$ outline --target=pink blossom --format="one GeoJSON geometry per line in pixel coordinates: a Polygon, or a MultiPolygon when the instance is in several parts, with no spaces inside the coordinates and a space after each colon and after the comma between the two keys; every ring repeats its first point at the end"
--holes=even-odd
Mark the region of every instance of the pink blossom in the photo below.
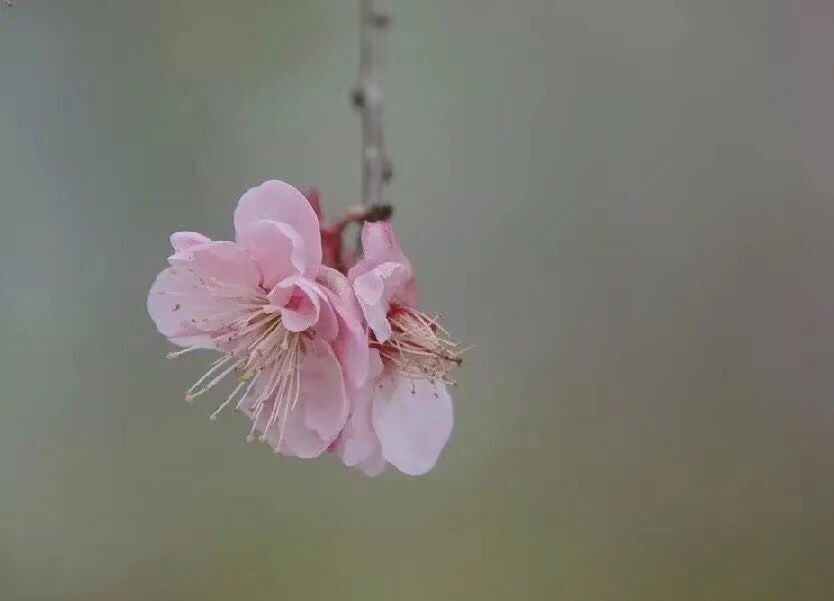
{"type": "Polygon", "coordinates": [[[200,348],[217,350],[222,355],[185,395],[189,401],[208,391],[230,374],[238,374],[236,387],[211,417],[231,403],[251,418],[250,440],[257,433],[278,452],[304,458],[317,457],[332,444],[346,423],[350,409],[345,380],[353,389],[364,384],[368,368],[368,347],[359,309],[345,276],[323,265],[318,216],[310,204],[294,187],[279,181],[269,181],[243,194],[234,213],[235,242],[213,241],[195,232],[178,232],[170,238],[175,252],[169,259],[170,266],[159,274],[148,295],[148,310],[159,331],[184,350],[169,354],[173,357],[200,348]]]}
{"type": "Polygon", "coordinates": [[[370,332],[371,357],[368,384],[351,388],[352,408],[350,417],[334,447],[346,465],[357,467],[370,476],[380,474],[389,462],[406,474],[419,475],[432,469],[449,438],[453,424],[453,407],[446,385],[452,383],[447,375],[460,361],[461,351],[435,319],[416,310],[416,292],[411,265],[398,245],[391,228],[387,223],[365,223],[362,232],[364,256],[349,272],[348,277],[370,332]]]}

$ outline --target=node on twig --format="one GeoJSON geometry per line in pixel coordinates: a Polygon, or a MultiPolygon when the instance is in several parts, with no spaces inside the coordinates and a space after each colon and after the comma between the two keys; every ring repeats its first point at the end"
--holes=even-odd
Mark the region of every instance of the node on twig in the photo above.
{"type": "Polygon", "coordinates": [[[393,212],[393,207],[389,204],[376,204],[368,207],[365,215],[364,220],[370,222],[385,221],[389,220],[393,212]]]}
{"type": "Polygon", "coordinates": [[[352,104],[356,108],[362,108],[365,103],[365,95],[362,89],[357,87],[352,90],[350,96],[352,104]]]}

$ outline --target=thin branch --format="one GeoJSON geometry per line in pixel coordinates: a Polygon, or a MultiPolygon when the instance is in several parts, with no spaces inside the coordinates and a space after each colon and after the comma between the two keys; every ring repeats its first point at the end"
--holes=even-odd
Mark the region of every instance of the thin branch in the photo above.
{"type": "Polygon", "coordinates": [[[384,35],[390,23],[390,16],[382,7],[382,0],[361,0],[361,49],[359,78],[352,95],[354,106],[360,111],[362,127],[362,204],[373,206],[382,202],[383,187],[391,179],[392,173],[391,165],[385,152],[382,117],[383,97],[381,82],[381,55],[384,35]]]}

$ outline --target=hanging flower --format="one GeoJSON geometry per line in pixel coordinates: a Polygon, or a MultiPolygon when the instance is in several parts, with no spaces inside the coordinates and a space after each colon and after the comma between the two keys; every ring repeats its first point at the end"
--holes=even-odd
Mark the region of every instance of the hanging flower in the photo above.
{"type": "Polygon", "coordinates": [[[351,389],[352,405],[351,416],[334,447],[346,465],[357,467],[370,476],[380,474],[389,462],[406,474],[419,475],[431,470],[450,436],[453,424],[453,408],[447,385],[453,384],[450,373],[461,361],[460,356],[463,351],[436,319],[416,309],[416,292],[411,265],[398,245],[391,228],[387,223],[366,223],[362,229],[363,257],[349,272],[348,277],[370,331],[369,344],[371,351],[369,378],[366,385],[351,389]]]}
{"type": "Polygon", "coordinates": [[[168,354],[172,358],[197,349],[211,349],[222,354],[185,395],[189,402],[209,391],[226,378],[235,375],[236,386],[211,417],[230,404],[251,417],[250,441],[258,435],[277,452],[305,458],[317,457],[333,443],[346,422],[350,408],[345,386],[345,371],[352,386],[362,385],[367,375],[368,353],[358,307],[343,274],[322,265],[322,251],[318,217],[305,197],[293,187],[280,181],[269,181],[243,194],[234,213],[235,242],[214,241],[194,232],[179,232],[170,237],[175,253],[168,259],[170,266],[159,274],[148,295],[148,310],[159,331],[183,350],[168,354]]]}

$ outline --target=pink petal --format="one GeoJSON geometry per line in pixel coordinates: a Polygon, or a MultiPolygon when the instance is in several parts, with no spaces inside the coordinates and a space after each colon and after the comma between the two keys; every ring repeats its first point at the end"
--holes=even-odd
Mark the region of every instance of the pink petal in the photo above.
{"type": "Polygon", "coordinates": [[[278,310],[289,302],[295,290],[296,284],[300,278],[297,276],[291,276],[277,283],[274,287],[267,295],[270,304],[278,310]]]}
{"type": "MultiPolygon", "coordinates": [[[[282,454],[306,459],[318,457],[328,448],[328,444],[319,437],[316,432],[308,428],[304,424],[303,411],[299,402],[294,411],[287,414],[287,422],[283,429],[283,439],[281,435],[281,421],[274,424],[266,438],[266,443],[275,450],[279,450],[282,454]]],[[[257,432],[262,432],[267,422],[275,401],[274,398],[266,402],[258,421],[257,432]]],[[[245,412],[252,420],[253,416],[252,410],[246,408],[245,412]]],[[[283,406],[278,410],[283,412],[283,406]]]]}
{"type": "MultiPolygon", "coordinates": [[[[340,368],[328,344],[315,339],[307,342],[304,355],[299,366],[301,382],[299,398],[294,410],[287,413],[286,423],[283,427],[280,419],[271,428],[266,438],[267,443],[274,449],[278,449],[282,454],[304,458],[317,457],[327,450],[345,424],[349,410],[349,405],[340,368]]],[[[273,398],[261,413],[256,430],[262,432],[272,408],[273,398]]],[[[245,407],[246,414],[252,419],[252,411],[245,407]]],[[[283,408],[279,408],[279,416],[283,416],[283,408]]]]}
{"type": "MultiPolygon", "coordinates": [[[[325,290],[315,281],[304,278],[298,278],[293,283],[292,293],[287,299],[281,311],[285,326],[288,318],[293,325],[287,328],[307,326],[303,329],[315,328],[315,335],[331,343],[336,338],[339,328],[338,321],[325,290]]],[[[270,300],[277,299],[277,295],[270,294],[270,300]]]]}
{"type": "Polygon", "coordinates": [[[371,416],[374,393],[374,381],[383,369],[377,350],[372,350],[370,354],[372,366],[372,380],[365,385],[358,388],[349,388],[349,396],[351,400],[351,413],[345,426],[340,434],[336,448],[346,466],[356,466],[369,460],[374,454],[381,456],[381,449],[379,440],[373,428],[371,416]]]}
{"type": "MultiPolygon", "coordinates": [[[[265,440],[272,448],[277,450],[280,442],[280,451],[286,455],[295,456],[302,458],[311,458],[319,456],[323,451],[325,443],[317,434],[304,425],[303,405],[304,397],[300,395],[294,411],[286,413],[287,423],[282,429],[281,420],[283,416],[284,406],[279,407],[279,420],[271,428],[265,440]]],[[[257,433],[262,433],[268,422],[276,400],[274,396],[265,401],[263,408],[259,412],[252,404],[252,399],[257,398],[263,393],[264,384],[258,382],[252,394],[241,406],[242,411],[250,420],[259,415],[255,429],[257,433]]]]}
{"type": "Polygon", "coordinates": [[[378,437],[374,431],[371,420],[371,414],[373,398],[373,388],[369,385],[350,392],[351,402],[351,412],[347,422],[339,437],[336,448],[345,465],[351,467],[355,466],[370,458],[373,454],[381,449],[378,437]]]}
{"type": "Polygon", "coordinates": [[[214,278],[224,285],[223,292],[229,292],[233,289],[250,291],[259,287],[260,273],[250,254],[243,248],[233,242],[223,241],[209,243],[189,248],[188,252],[175,254],[169,257],[169,263],[174,267],[180,267],[192,270],[196,277],[205,279],[214,278]]]}
{"type": "Polygon", "coordinates": [[[412,380],[396,375],[383,375],[379,381],[383,389],[376,388],[372,414],[373,425],[381,443],[383,457],[403,472],[410,475],[424,474],[433,468],[451,433],[453,422],[453,412],[451,399],[444,385],[440,383],[433,384],[426,380],[412,380]]]}
{"type": "Polygon", "coordinates": [[[315,339],[306,344],[306,353],[300,366],[301,376],[301,393],[303,397],[304,424],[318,434],[321,439],[329,445],[337,436],[346,422],[350,410],[341,368],[329,344],[315,339]]]}
{"type": "Polygon", "coordinates": [[[320,299],[320,307],[319,318],[315,325],[316,334],[324,340],[328,342],[334,342],[339,333],[339,321],[331,301],[326,293],[318,285],[313,289],[320,299]]]}
{"type": "Polygon", "coordinates": [[[363,256],[367,259],[377,262],[392,261],[399,262],[403,262],[405,257],[397,241],[390,224],[386,222],[366,222],[363,226],[361,235],[362,239],[363,256]]]}
{"type": "MultiPolygon", "coordinates": [[[[322,438],[305,424],[304,413],[298,406],[295,411],[288,414],[283,440],[281,442],[280,452],[286,455],[307,459],[318,457],[328,449],[330,441],[322,438]]],[[[276,429],[268,438],[268,442],[275,449],[280,435],[276,429]]]]}
{"type": "Polygon", "coordinates": [[[212,241],[207,237],[197,232],[181,231],[183,232],[176,232],[170,236],[170,242],[175,252],[183,251],[196,245],[208,243],[212,241]]]}
{"type": "Polygon", "coordinates": [[[315,187],[312,187],[304,191],[304,195],[308,202],[310,203],[311,207],[321,222],[322,218],[322,214],[319,190],[315,187]]]}
{"type": "Polygon", "coordinates": [[[364,258],[348,271],[348,276],[360,305],[365,319],[378,341],[383,342],[391,337],[391,329],[387,317],[391,304],[395,303],[405,306],[413,306],[416,296],[411,265],[400,249],[389,223],[365,223],[362,232],[364,258]]]}
{"type": "Polygon", "coordinates": [[[370,457],[358,465],[358,467],[367,477],[376,477],[384,472],[388,464],[381,454],[381,450],[377,449],[370,457]]]}
{"type": "Polygon", "coordinates": [[[384,342],[391,337],[392,331],[389,323],[387,319],[387,308],[382,303],[371,305],[362,305],[364,316],[377,341],[384,342]]]}
{"type": "MultiPolygon", "coordinates": [[[[320,311],[320,297],[313,288],[311,282],[300,279],[296,283],[291,296],[285,305],[280,309],[283,324],[286,329],[292,332],[300,332],[310,329],[319,321],[320,311]]],[[[269,299],[272,300],[272,294],[269,299]]]]}
{"type": "Polygon", "coordinates": [[[245,229],[256,221],[269,220],[287,224],[297,232],[303,242],[305,257],[305,276],[314,277],[316,268],[321,262],[321,243],[319,231],[319,220],[309,202],[298,190],[286,183],[276,180],[270,180],[259,186],[248,190],[241,198],[235,211],[234,220],[235,229],[238,237],[245,236],[245,229]]]}
{"type": "Polygon", "coordinates": [[[290,226],[284,223],[268,220],[261,220],[249,224],[237,234],[238,243],[247,248],[260,268],[262,275],[262,287],[267,290],[271,289],[279,282],[289,277],[302,274],[307,268],[307,260],[304,243],[299,234],[290,226]]]}
{"type": "Polygon", "coordinates": [[[367,334],[363,325],[361,311],[346,277],[334,269],[322,267],[316,281],[327,296],[329,303],[336,312],[339,330],[334,345],[334,349],[349,382],[356,387],[363,385],[368,376],[369,352],[367,334]]]}
{"type": "Polygon", "coordinates": [[[405,286],[410,278],[410,271],[405,264],[387,261],[355,278],[353,285],[354,290],[367,322],[369,326],[373,331],[378,341],[385,342],[391,335],[391,329],[387,319],[387,314],[390,307],[390,299],[405,290],[405,286]]]}
{"type": "Polygon", "coordinates": [[[392,299],[404,307],[409,307],[413,308],[417,306],[417,289],[415,280],[412,276],[399,291],[398,289],[395,299],[392,299]]]}
{"type": "Polygon", "coordinates": [[[375,305],[381,303],[384,290],[384,283],[380,274],[373,270],[371,270],[356,278],[353,284],[355,293],[358,300],[364,305],[375,305]]]}
{"type": "Polygon", "coordinates": [[[247,312],[246,299],[260,292],[257,282],[260,278],[257,268],[247,253],[231,242],[213,242],[195,246],[177,253],[168,260],[173,264],[158,275],[148,295],[147,308],[159,331],[174,343],[183,346],[199,345],[214,348],[210,338],[232,320],[247,312]]]}

